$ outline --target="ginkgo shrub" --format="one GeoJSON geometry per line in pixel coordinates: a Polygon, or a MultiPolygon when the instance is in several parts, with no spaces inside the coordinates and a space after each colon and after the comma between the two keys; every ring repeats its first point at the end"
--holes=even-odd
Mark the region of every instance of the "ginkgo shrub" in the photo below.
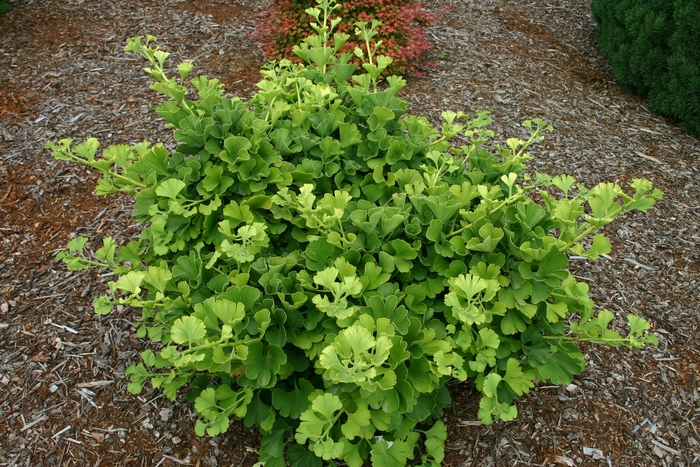
{"type": "Polygon", "coordinates": [[[126,193],[134,197],[133,217],[144,226],[139,239],[119,246],[109,237],[93,253],[85,237],[75,237],[59,256],[73,270],[95,267],[110,269],[117,278],[95,302],[96,313],[105,314],[119,304],[142,310],[137,335],[154,343],[127,372],[130,392],[139,393],[147,383],[174,399],[183,391],[194,402],[196,434],[215,436],[226,431],[232,418],[262,430],[259,460],[267,466],[318,466],[333,459],[358,467],[368,459],[376,466],[441,465],[447,435],[441,411],[450,404],[447,381],[473,379],[481,395],[478,416],[485,423],[516,418],[515,401],[539,381],[567,385],[586,365],[577,341],[637,347],[656,342],[647,320],[627,315],[630,328],[624,337],[610,326],[615,316],[608,310],[596,312],[587,287],[568,271],[569,254],[594,259],[612,249],[608,239],[595,232],[626,212],[650,209],[661,195],[646,179],[634,179],[629,194],[616,184],[604,183],[589,189],[566,175],[529,174],[527,149],[552,128],[539,119],[523,123],[532,135],[526,140],[511,137],[503,146],[487,144],[492,136],[486,111],[470,117],[463,113],[444,112],[442,125],[435,129],[426,118],[406,114],[406,102],[396,95],[406,83],[395,75],[377,83],[390,59],[375,55],[370,39],[372,26],[357,25],[367,45],[354,54],[365,61],[360,75],[348,54],[335,55],[348,36],[334,32],[333,4],[323,0],[312,10],[317,33],[295,49],[306,65],[283,61],[265,66],[257,94],[248,102],[226,96],[218,79],[188,78],[192,63],[179,64],[176,77],[169,77],[164,68],[168,53],[152,46],[153,37],[128,39],[126,49],[146,58],[154,90],[169,97],[156,111],[172,126],[178,146],[172,151],[159,144],[114,145],[100,152],[95,138],[75,145],[71,138],[48,144],[56,159],[82,163],[102,172],[96,194],[126,193]]]}

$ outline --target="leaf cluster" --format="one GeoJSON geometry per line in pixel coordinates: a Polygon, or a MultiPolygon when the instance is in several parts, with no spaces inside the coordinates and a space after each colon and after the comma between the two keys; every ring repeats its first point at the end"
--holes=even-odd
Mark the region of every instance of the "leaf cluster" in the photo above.
{"type": "Polygon", "coordinates": [[[98,141],[48,143],[55,158],[84,164],[103,172],[96,193],[126,192],[134,197],[133,216],[145,226],[139,239],[119,246],[109,237],[93,254],[86,238],[76,237],[59,256],[71,269],[110,268],[117,278],[95,302],[97,313],[107,313],[117,304],[142,309],[137,335],[159,343],[158,349],[141,352],[142,362],[127,369],[132,393],[140,392],[147,381],[171,398],[186,390],[198,416],[195,432],[214,436],[227,430],[232,417],[263,432],[260,461],[269,466],[321,465],[322,460],[339,460],[356,467],[369,459],[375,466],[403,466],[409,459],[425,465],[441,465],[446,430],[439,417],[450,402],[446,382],[474,378],[482,395],[478,417],[486,423],[513,419],[518,413],[512,402],[542,380],[565,385],[585,366],[577,341],[637,347],[656,341],[643,318],[629,316],[631,329],[625,338],[611,328],[612,312],[595,312],[586,284],[578,282],[567,269],[570,254],[594,259],[610,250],[609,240],[595,232],[629,210],[649,210],[661,195],[647,180],[634,180],[631,194],[608,182],[588,189],[569,176],[528,175],[526,150],[552,128],[540,120],[524,122],[531,135],[527,140],[512,138],[490,150],[489,114],[443,113],[443,123],[435,128],[427,119],[406,114],[406,103],[396,95],[406,83],[396,76],[378,83],[390,59],[365,55],[362,75],[338,48],[344,36],[332,35],[336,23],[328,20],[329,2],[310,12],[318,18],[317,33],[295,49],[309,64],[302,66],[284,60],[264,67],[258,93],[248,102],[226,97],[219,81],[202,77],[187,80],[192,65],[180,64],[177,78],[169,78],[163,66],[168,54],[150,46],[154,38],[130,38],[126,47],[150,62],[146,72],[154,78],[153,89],[169,97],[156,111],[174,129],[175,150],[147,143],[113,146],[99,153],[98,141]]]}

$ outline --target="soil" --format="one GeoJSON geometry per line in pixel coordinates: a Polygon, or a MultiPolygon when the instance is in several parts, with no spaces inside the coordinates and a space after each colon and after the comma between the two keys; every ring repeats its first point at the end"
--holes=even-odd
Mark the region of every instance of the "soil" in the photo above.
{"type": "MultiPolygon", "coordinates": [[[[44,146],[47,141],[97,136],[104,145],[147,140],[173,142],[161,119],[151,110],[158,101],[138,60],[122,51],[126,37],[155,34],[161,47],[173,52],[172,64],[191,59],[200,74],[220,78],[231,95],[251,96],[265,60],[260,47],[248,37],[257,16],[269,3],[250,0],[17,0],[10,11],[0,16],[0,216],[0,434],[0,465],[11,466],[249,466],[257,461],[258,433],[236,422],[223,437],[197,438],[193,431],[193,413],[184,397],[172,403],[155,389],[136,396],[127,392],[124,371],[145,344],[134,335],[135,312],[123,308],[104,318],[91,313],[91,299],[103,291],[109,279],[98,272],[71,272],[54,257],[73,235],[85,235],[96,241],[108,234],[122,241],[140,233],[130,217],[129,198],[93,196],[96,173],[53,160],[44,146]]],[[[553,124],[557,131],[534,149],[532,165],[540,172],[572,174],[588,186],[607,180],[627,186],[634,177],[646,177],[666,194],[651,212],[626,216],[605,230],[613,242],[613,252],[597,262],[571,261],[574,273],[589,285],[596,304],[615,312],[622,327],[624,314],[634,312],[652,321],[660,346],[635,351],[584,345],[589,368],[566,387],[540,385],[518,403],[519,417],[513,422],[484,426],[475,422],[478,400],[472,384],[451,384],[454,403],[444,418],[449,432],[446,466],[556,465],[571,466],[700,466],[700,399],[698,395],[700,283],[700,139],[682,133],[672,122],[649,111],[647,101],[622,92],[595,43],[596,26],[589,14],[588,0],[430,0],[427,6],[435,12],[450,8],[427,32],[434,45],[429,60],[436,62],[423,79],[411,79],[403,94],[412,112],[437,120],[442,110],[491,110],[498,139],[524,135],[520,121],[540,116],[553,124]]]]}

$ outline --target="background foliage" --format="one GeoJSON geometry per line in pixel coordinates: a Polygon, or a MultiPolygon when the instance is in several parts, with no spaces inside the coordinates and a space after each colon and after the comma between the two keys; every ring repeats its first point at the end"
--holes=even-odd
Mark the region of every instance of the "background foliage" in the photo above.
{"type": "Polygon", "coordinates": [[[613,71],[620,83],[626,90],[649,98],[651,110],[679,120],[681,128],[693,134],[700,134],[700,46],[700,1],[693,0],[592,0],[591,7],[593,16],[599,26],[597,37],[600,47],[610,62],[613,71]]]}

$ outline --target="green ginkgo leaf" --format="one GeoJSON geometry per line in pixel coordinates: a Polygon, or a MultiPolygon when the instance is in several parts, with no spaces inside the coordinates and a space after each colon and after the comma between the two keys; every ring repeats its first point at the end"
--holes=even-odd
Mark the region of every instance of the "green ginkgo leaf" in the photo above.
{"type": "Polygon", "coordinates": [[[155,190],[156,195],[172,199],[174,200],[178,195],[187,185],[181,180],[177,179],[171,179],[164,180],[155,190]]]}
{"type": "Polygon", "coordinates": [[[346,422],[342,425],[341,429],[343,433],[348,440],[352,440],[360,434],[363,427],[368,427],[371,422],[371,416],[366,404],[360,404],[354,412],[348,413],[346,422]]]}
{"type": "Polygon", "coordinates": [[[397,269],[401,272],[410,272],[413,266],[412,260],[417,259],[417,254],[410,244],[405,241],[400,239],[396,239],[385,245],[384,246],[385,251],[392,255],[397,269]]]}
{"type": "Polygon", "coordinates": [[[290,447],[287,451],[287,456],[291,467],[323,467],[323,460],[319,457],[316,456],[314,452],[307,449],[304,446],[297,444],[290,447]]]}
{"type": "Polygon", "coordinates": [[[141,286],[143,283],[146,273],[142,271],[130,271],[125,275],[121,276],[116,283],[116,288],[125,292],[128,292],[135,295],[139,294],[141,290],[141,286]]]}
{"type": "Polygon", "coordinates": [[[417,441],[418,433],[414,433],[408,441],[395,440],[391,444],[385,440],[381,439],[372,445],[371,458],[373,465],[385,467],[405,467],[408,459],[413,459],[414,455],[415,442],[417,441]]]}
{"type": "Polygon", "coordinates": [[[287,361],[287,357],[284,351],[275,345],[269,344],[266,345],[261,342],[254,342],[248,345],[248,355],[244,362],[247,366],[245,373],[246,377],[256,382],[262,387],[267,387],[275,383],[280,369],[287,361]]]}
{"type": "Polygon", "coordinates": [[[336,246],[329,244],[325,238],[321,238],[310,242],[306,250],[306,267],[313,271],[320,271],[326,268],[333,261],[336,254],[336,246]]]}
{"type": "Polygon", "coordinates": [[[343,409],[343,405],[337,395],[324,393],[315,397],[312,402],[311,407],[302,413],[300,417],[301,422],[296,431],[295,437],[298,442],[303,444],[308,440],[313,442],[326,441],[329,430],[336,422],[339,416],[339,412],[343,409]]]}
{"type": "Polygon", "coordinates": [[[244,420],[245,425],[249,427],[254,426],[258,426],[264,430],[269,431],[272,429],[275,419],[275,412],[271,407],[260,399],[260,393],[258,392],[247,406],[246,414],[244,420]]]}
{"type": "Polygon", "coordinates": [[[148,270],[144,275],[144,280],[150,284],[154,287],[160,292],[164,292],[169,282],[172,278],[172,273],[166,269],[150,266],[148,270]]]}
{"type": "Polygon", "coordinates": [[[574,344],[564,343],[558,346],[556,353],[550,354],[544,363],[534,368],[538,379],[542,381],[549,381],[554,384],[562,384],[567,385],[571,383],[574,375],[578,374],[585,369],[585,358],[579,349],[574,344]]]}
{"type": "Polygon", "coordinates": [[[245,311],[243,303],[234,302],[224,299],[220,299],[213,302],[212,308],[214,312],[224,325],[235,326],[243,320],[245,316],[245,311]]]}
{"type": "Polygon", "coordinates": [[[272,401],[275,408],[279,411],[280,415],[294,419],[298,419],[303,411],[309,409],[309,401],[308,397],[314,392],[315,388],[308,380],[301,378],[296,382],[296,386],[291,391],[287,391],[278,387],[272,392],[272,401]]]}
{"type": "Polygon", "coordinates": [[[178,344],[190,344],[197,343],[205,338],[206,334],[206,328],[203,322],[199,319],[193,316],[185,316],[174,321],[171,330],[171,337],[172,341],[178,344]]]}
{"type": "Polygon", "coordinates": [[[524,372],[518,360],[510,357],[507,362],[506,371],[503,379],[510,388],[513,391],[520,396],[528,392],[534,386],[535,372],[530,370],[524,372]]]}

